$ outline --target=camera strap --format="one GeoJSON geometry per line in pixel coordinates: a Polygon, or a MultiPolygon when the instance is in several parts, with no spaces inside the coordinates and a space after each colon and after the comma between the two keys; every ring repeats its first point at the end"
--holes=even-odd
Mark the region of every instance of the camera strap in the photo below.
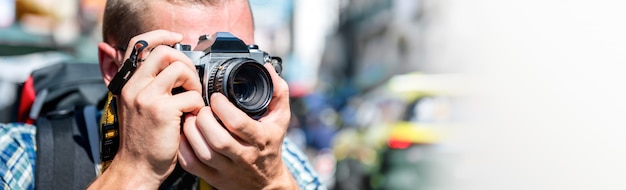
{"type": "Polygon", "coordinates": [[[119,147],[119,125],[117,120],[116,111],[116,102],[115,98],[112,93],[109,92],[107,96],[107,100],[103,111],[100,120],[100,156],[101,160],[100,173],[101,174],[107,169],[114,157],[119,147]]]}
{"type": "Polygon", "coordinates": [[[147,41],[141,40],[136,42],[131,53],[130,58],[126,59],[121,68],[118,72],[113,78],[107,88],[115,95],[120,95],[122,89],[127,82],[132,76],[138,66],[139,61],[138,56],[148,45],[147,41]]]}

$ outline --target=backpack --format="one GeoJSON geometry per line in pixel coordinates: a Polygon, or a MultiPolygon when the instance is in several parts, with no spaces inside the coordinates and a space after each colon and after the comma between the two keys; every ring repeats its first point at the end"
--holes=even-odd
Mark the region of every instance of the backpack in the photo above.
{"type": "Polygon", "coordinates": [[[17,121],[34,123],[37,128],[36,139],[37,147],[35,173],[35,187],[39,189],[85,189],[97,175],[96,163],[100,163],[99,152],[99,143],[98,110],[103,106],[107,91],[100,74],[99,66],[95,64],[67,63],[59,63],[33,71],[31,75],[21,87],[17,121]]]}

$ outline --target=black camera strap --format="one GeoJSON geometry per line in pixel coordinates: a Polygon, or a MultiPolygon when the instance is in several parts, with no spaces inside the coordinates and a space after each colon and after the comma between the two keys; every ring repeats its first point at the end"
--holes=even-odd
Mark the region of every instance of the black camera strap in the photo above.
{"type": "Polygon", "coordinates": [[[148,45],[147,41],[141,40],[136,42],[129,58],[125,60],[123,64],[121,69],[116,74],[113,78],[107,88],[115,95],[119,95],[122,89],[127,82],[132,76],[138,66],[139,61],[138,56],[148,45]]]}

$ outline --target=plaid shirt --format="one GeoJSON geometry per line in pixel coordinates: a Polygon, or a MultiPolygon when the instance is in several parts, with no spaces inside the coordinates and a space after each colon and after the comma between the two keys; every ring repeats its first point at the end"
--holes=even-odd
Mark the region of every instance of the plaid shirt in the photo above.
{"type": "Polygon", "coordinates": [[[2,189],[34,189],[34,175],[36,158],[35,137],[35,126],[24,124],[0,124],[0,150],[2,150],[2,154],[0,156],[0,162],[4,163],[0,165],[0,173],[2,180],[2,189]]]}
{"type": "Polygon", "coordinates": [[[309,163],[306,156],[302,153],[300,149],[286,137],[284,138],[282,149],[282,158],[284,162],[287,166],[290,172],[298,184],[300,189],[309,190],[324,190],[327,188],[322,185],[317,174],[313,168],[309,163]]]}
{"type": "MultiPolygon", "coordinates": [[[[35,164],[36,156],[36,144],[35,139],[36,129],[33,125],[11,123],[9,124],[0,124],[0,150],[2,150],[0,169],[0,173],[2,180],[2,189],[34,189],[35,164]]],[[[285,138],[282,149],[282,157],[289,170],[301,189],[327,189],[320,182],[316,173],[308,162],[306,157],[289,139],[285,138]]]]}

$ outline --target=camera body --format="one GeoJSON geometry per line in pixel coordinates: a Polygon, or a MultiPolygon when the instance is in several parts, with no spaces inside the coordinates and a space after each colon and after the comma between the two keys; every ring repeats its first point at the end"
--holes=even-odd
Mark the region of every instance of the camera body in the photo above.
{"type": "Polygon", "coordinates": [[[266,112],[273,94],[273,84],[269,72],[263,65],[267,63],[272,64],[279,75],[282,70],[282,60],[278,57],[273,57],[261,50],[255,45],[246,45],[242,40],[227,32],[218,32],[211,35],[206,35],[200,36],[198,44],[194,50],[191,50],[191,46],[178,43],[172,47],[182,52],[192,60],[195,65],[203,87],[202,91],[202,95],[206,105],[210,104],[209,100],[212,93],[218,92],[223,94],[237,107],[253,118],[258,119],[266,112]]]}

